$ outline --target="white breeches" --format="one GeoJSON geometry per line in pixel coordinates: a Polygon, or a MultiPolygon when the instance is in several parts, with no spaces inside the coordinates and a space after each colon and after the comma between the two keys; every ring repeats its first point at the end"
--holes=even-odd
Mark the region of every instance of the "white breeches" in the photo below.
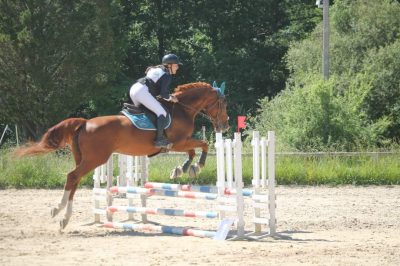
{"type": "Polygon", "coordinates": [[[141,104],[155,113],[158,117],[162,115],[166,116],[167,114],[163,107],[161,105],[150,93],[146,85],[144,85],[140,83],[134,83],[130,89],[130,96],[135,106],[139,107],[140,105],[141,104]]]}

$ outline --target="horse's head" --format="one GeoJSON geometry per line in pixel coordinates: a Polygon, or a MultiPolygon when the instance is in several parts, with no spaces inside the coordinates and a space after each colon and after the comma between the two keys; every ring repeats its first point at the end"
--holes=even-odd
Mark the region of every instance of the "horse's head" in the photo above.
{"type": "Polygon", "coordinates": [[[213,86],[213,90],[208,99],[207,102],[208,103],[204,109],[204,113],[211,118],[211,122],[213,123],[214,128],[216,132],[226,131],[229,127],[229,117],[227,113],[227,102],[224,93],[225,87],[225,83],[224,81],[219,88],[214,80],[213,86]]]}
{"type": "Polygon", "coordinates": [[[229,128],[227,110],[227,104],[224,93],[225,83],[222,84],[220,88],[217,87],[215,81],[212,87],[210,84],[202,82],[198,82],[194,83],[186,84],[176,87],[174,95],[178,97],[179,101],[178,103],[184,107],[187,111],[193,112],[193,115],[201,114],[211,121],[214,127],[217,132],[225,131],[229,128]]]}

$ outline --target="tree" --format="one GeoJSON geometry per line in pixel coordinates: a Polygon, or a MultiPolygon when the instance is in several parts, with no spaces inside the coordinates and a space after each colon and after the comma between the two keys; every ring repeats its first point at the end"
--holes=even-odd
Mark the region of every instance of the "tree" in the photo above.
{"type": "Polygon", "coordinates": [[[400,140],[400,54],[400,39],[397,39],[396,42],[380,48],[370,50],[364,61],[363,68],[357,76],[355,81],[358,81],[358,88],[370,88],[366,93],[366,98],[363,107],[369,118],[373,121],[377,121],[384,117],[390,121],[390,123],[384,135],[387,139],[400,140]]]}
{"type": "Polygon", "coordinates": [[[81,0],[77,1],[45,0],[19,1],[0,1],[0,95],[1,93],[0,115],[6,117],[8,121],[18,124],[23,128],[26,135],[35,139],[42,134],[45,129],[72,114],[82,105],[87,103],[94,95],[104,93],[108,83],[114,79],[119,70],[124,41],[119,24],[119,17],[120,7],[116,1],[99,0],[95,1],[81,0]]]}
{"type": "Polygon", "coordinates": [[[266,0],[246,1],[242,0],[228,1],[193,0],[181,1],[155,0],[134,1],[128,0],[63,1],[37,0],[23,1],[0,1],[0,72],[1,98],[0,116],[12,123],[19,123],[30,136],[36,137],[46,128],[64,118],[74,115],[89,117],[106,114],[115,113],[126,96],[129,86],[143,74],[148,65],[157,65],[165,53],[177,53],[185,63],[171,86],[196,81],[226,81],[231,116],[254,112],[256,100],[262,97],[272,97],[284,88],[288,70],[282,59],[291,42],[306,37],[321,14],[314,4],[299,0],[266,0]],[[16,111],[25,109],[24,115],[16,111]]]}

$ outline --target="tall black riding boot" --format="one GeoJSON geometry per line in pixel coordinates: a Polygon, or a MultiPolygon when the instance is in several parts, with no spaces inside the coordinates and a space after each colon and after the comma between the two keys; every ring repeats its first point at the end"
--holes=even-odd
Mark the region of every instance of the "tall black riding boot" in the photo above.
{"type": "Polygon", "coordinates": [[[154,143],[157,148],[163,148],[167,149],[171,148],[172,144],[165,138],[164,133],[164,127],[167,125],[168,121],[166,117],[162,115],[157,118],[157,135],[156,139],[154,143]]]}

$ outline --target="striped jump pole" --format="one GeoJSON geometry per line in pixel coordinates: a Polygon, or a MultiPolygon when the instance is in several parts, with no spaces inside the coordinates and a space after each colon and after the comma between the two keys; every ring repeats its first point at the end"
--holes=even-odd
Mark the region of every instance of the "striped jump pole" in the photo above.
{"type": "Polygon", "coordinates": [[[219,194],[211,193],[194,192],[188,191],[177,191],[173,190],[155,189],[151,188],[131,187],[111,187],[110,192],[116,193],[116,192],[120,193],[135,194],[144,194],[148,196],[157,195],[161,196],[174,197],[188,198],[193,199],[197,199],[216,200],[219,194]]]}
{"type": "Polygon", "coordinates": [[[218,212],[206,211],[189,211],[176,209],[158,208],[135,207],[121,206],[111,206],[107,208],[107,211],[112,213],[119,212],[137,213],[144,214],[159,215],[176,216],[196,218],[207,218],[214,219],[219,217],[218,212]]]}
{"type": "Polygon", "coordinates": [[[165,234],[169,234],[185,236],[191,236],[200,237],[207,238],[205,237],[211,238],[215,237],[216,233],[215,231],[209,231],[199,230],[188,228],[177,227],[167,226],[161,226],[149,224],[140,224],[118,223],[108,222],[104,224],[104,227],[109,228],[137,231],[152,232],[165,234]]]}
{"type": "MultiPolygon", "coordinates": [[[[146,182],[144,186],[145,188],[149,188],[160,189],[178,191],[180,190],[185,191],[189,191],[207,193],[218,193],[218,188],[215,186],[199,186],[195,185],[177,184],[164,183],[150,182],[146,182]]],[[[235,188],[228,188],[228,187],[223,189],[224,193],[224,195],[236,195],[237,192],[235,188]]],[[[243,196],[250,196],[253,194],[253,190],[249,189],[243,189],[242,192],[243,196]]]]}

